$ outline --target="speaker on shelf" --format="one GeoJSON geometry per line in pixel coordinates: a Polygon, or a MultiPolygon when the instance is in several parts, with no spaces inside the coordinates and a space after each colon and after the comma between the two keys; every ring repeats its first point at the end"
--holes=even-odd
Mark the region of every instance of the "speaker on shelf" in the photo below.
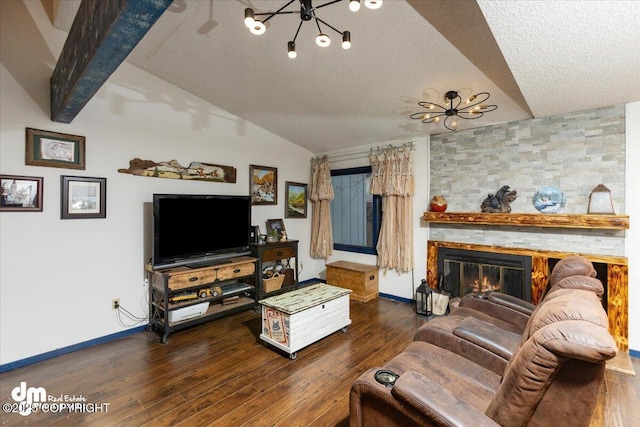
{"type": "Polygon", "coordinates": [[[260,242],[259,241],[259,237],[260,233],[259,226],[251,226],[250,230],[250,234],[251,242],[256,243],[260,242]]]}

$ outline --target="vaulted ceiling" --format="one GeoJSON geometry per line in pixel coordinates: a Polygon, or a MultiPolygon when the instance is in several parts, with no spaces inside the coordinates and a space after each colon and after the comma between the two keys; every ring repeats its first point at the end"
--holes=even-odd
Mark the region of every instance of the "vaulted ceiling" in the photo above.
{"type": "MultiPolygon", "coordinates": [[[[406,141],[418,136],[446,131],[441,124],[423,124],[408,117],[421,110],[417,101],[441,101],[446,91],[456,90],[465,95],[486,90],[492,94],[489,102],[498,105],[498,109],[477,120],[458,120],[458,129],[610,106],[640,100],[640,1],[560,1],[384,0],[381,9],[372,10],[362,7],[357,13],[349,12],[347,0],[316,10],[317,16],[341,31],[351,31],[352,48],[345,50],[340,47],[340,35],[324,27],[333,42],[327,49],[315,45],[316,24],[304,21],[296,41],[297,59],[287,58],[287,42],[293,39],[300,22],[298,14],[274,16],[263,36],[252,35],[243,24],[244,9],[251,6],[257,13],[273,11],[286,4],[286,0],[175,0],[128,57],[126,61],[215,105],[315,153],[388,141],[406,141]]],[[[69,31],[80,1],[69,0],[60,2],[53,23],[59,28],[69,31]]],[[[285,10],[300,10],[297,0],[285,10]]],[[[330,0],[314,0],[316,8],[330,0]]]]}

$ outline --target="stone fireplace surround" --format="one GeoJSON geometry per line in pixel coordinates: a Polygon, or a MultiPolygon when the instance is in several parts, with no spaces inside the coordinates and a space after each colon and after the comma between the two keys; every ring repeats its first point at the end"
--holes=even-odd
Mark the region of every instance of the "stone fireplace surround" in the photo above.
{"type": "MultiPolygon", "coordinates": [[[[460,131],[429,135],[429,195],[444,195],[449,206],[445,213],[424,212],[423,223],[428,223],[429,252],[427,266],[431,286],[437,286],[433,250],[439,244],[529,253],[533,258],[532,286],[538,288],[546,284],[549,272],[549,260],[577,253],[584,254],[593,262],[604,265],[608,282],[606,304],[611,332],[621,350],[628,351],[628,269],[625,249],[629,219],[627,215],[604,216],[586,215],[590,192],[600,183],[610,189],[616,214],[626,212],[624,196],[626,192],[626,152],[625,105],[610,107],[492,125],[460,131]],[[555,185],[564,191],[568,202],[560,214],[542,215],[533,207],[532,198],[542,186],[555,185]],[[480,214],[478,208],[488,193],[492,193],[507,184],[518,193],[518,199],[512,203],[513,214],[480,214]]],[[[538,295],[533,291],[532,300],[538,295]]]]}
{"type": "Polygon", "coordinates": [[[427,282],[432,289],[438,289],[438,248],[450,248],[474,251],[530,256],[532,269],[531,280],[531,301],[534,305],[539,302],[550,277],[551,267],[558,260],[570,255],[581,255],[588,259],[595,264],[603,264],[606,269],[606,278],[601,278],[602,282],[606,285],[604,306],[607,312],[609,323],[609,330],[621,351],[628,352],[628,271],[627,258],[624,257],[540,250],[534,249],[503,247],[429,240],[427,246],[427,282]]]}

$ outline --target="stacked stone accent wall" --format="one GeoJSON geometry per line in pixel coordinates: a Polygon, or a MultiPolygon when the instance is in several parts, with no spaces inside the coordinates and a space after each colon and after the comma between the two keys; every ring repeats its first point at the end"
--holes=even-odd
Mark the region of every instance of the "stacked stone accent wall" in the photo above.
{"type": "MultiPolygon", "coordinates": [[[[625,174],[625,109],[623,105],[550,117],[513,122],[430,136],[430,195],[444,195],[448,202],[448,212],[480,212],[480,205],[489,193],[494,193],[505,184],[518,192],[518,198],[512,205],[512,212],[538,213],[533,204],[533,197],[537,190],[546,186],[559,186],[566,195],[567,203],[562,213],[586,214],[590,192],[600,183],[611,189],[615,213],[624,214],[625,174]]],[[[611,255],[624,255],[624,231],[584,230],[430,224],[430,239],[466,243],[611,255]]]]}

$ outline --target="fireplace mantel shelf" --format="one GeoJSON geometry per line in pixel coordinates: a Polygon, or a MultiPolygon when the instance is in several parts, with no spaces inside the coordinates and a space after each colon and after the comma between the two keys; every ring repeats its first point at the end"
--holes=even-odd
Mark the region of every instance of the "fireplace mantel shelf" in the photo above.
{"type": "Polygon", "coordinates": [[[621,230],[629,228],[629,215],[571,214],[537,214],[515,213],[466,213],[444,212],[424,212],[422,218],[423,222],[469,224],[503,226],[514,226],[560,228],[612,229],[621,230]]]}

